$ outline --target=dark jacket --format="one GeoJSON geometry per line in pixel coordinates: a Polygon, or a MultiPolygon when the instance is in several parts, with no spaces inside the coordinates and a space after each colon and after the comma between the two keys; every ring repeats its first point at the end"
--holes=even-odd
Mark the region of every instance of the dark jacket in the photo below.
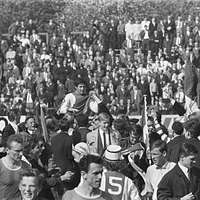
{"type": "Polygon", "coordinates": [[[157,196],[158,200],[177,200],[189,193],[192,192],[195,196],[195,200],[199,200],[200,198],[200,173],[199,169],[195,168],[192,168],[190,174],[190,180],[188,179],[178,165],[176,165],[173,169],[166,174],[161,180],[158,186],[157,196]]]}
{"type": "Polygon", "coordinates": [[[179,155],[181,146],[184,141],[185,141],[185,137],[183,136],[178,136],[176,137],[168,143],[167,144],[167,155],[168,161],[177,163],[179,159],[179,155]]]}
{"type": "Polygon", "coordinates": [[[11,125],[12,124],[8,124],[3,130],[2,135],[2,145],[5,146],[6,146],[6,143],[10,135],[11,135],[15,134],[15,130],[14,129],[11,125]]]}
{"type": "Polygon", "coordinates": [[[67,133],[63,132],[60,133],[52,138],[51,144],[54,161],[58,168],[59,167],[60,167],[62,172],[64,172],[68,170],[71,170],[72,167],[71,160],[73,160],[72,151],[72,146],[73,140],[72,142],[72,137],[70,137],[67,133]]]}

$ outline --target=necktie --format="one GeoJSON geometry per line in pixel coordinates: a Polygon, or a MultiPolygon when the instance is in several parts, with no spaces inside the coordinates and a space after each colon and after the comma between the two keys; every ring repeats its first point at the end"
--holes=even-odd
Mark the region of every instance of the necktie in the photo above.
{"type": "Polygon", "coordinates": [[[107,133],[103,132],[104,145],[104,149],[105,148],[112,143],[111,142],[110,134],[108,131],[107,133]],[[107,136],[109,137],[106,137],[107,136]]]}
{"type": "Polygon", "coordinates": [[[188,169],[187,172],[187,177],[190,181],[190,169],[188,169]]]}

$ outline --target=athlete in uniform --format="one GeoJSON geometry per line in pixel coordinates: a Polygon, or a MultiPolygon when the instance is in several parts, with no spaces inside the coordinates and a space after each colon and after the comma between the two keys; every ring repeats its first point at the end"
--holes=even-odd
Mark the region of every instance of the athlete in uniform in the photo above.
{"type": "Polygon", "coordinates": [[[104,165],[106,168],[104,171],[102,176],[101,187],[100,189],[110,194],[114,200],[139,200],[141,199],[138,191],[132,180],[121,173],[120,172],[121,167],[123,162],[121,156],[121,147],[117,145],[109,145],[106,150],[104,156],[104,165]]]}

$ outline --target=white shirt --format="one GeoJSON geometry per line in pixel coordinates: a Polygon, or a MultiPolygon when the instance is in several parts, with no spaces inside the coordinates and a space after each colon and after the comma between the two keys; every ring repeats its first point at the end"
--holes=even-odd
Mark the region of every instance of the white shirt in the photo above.
{"type": "Polygon", "coordinates": [[[157,200],[157,193],[158,185],[161,180],[165,174],[171,170],[176,164],[177,163],[170,162],[166,162],[161,168],[157,168],[157,166],[155,164],[148,167],[146,174],[146,178],[147,182],[145,186],[145,192],[152,192],[153,194],[153,200],[157,200]]]}
{"type": "MultiPolygon", "coordinates": [[[[99,131],[101,139],[103,146],[104,147],[108,146],[109,144],[110,146],[109,142],[110,138],[111,139],[108,132],[105,132],[101,129],[99,129],[99,131]],[[105,139],[106,141],[104,141],[104,133],[105,135],[105,139]],[[104,143],[106,142],[106,144],[104,143]]],[[[111,142],[112,141],[110,141],[110,142],[111,142]]]]}
{"type": "Polygon", "coordinates": [[[179,163],[181,162],[178,162],[178,165],[188,179],[189,179],[189,169],[184,166],[179,163]]]}
{"type": "Polygon", "coordinates": [[[59,109],[59,113],[64,114],[66,113],[68,109],[73,107],[76,101],[76,99],[73,93],[68,93],[70,94],[67,94],[63,100],[63,101],[59,109]]]}

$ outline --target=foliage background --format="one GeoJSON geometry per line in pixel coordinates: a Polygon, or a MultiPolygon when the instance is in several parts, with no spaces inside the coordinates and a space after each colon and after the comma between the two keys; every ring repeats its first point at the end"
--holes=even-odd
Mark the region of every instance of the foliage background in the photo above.
{"type": "Polygon", "coordinates": [[[54,20],[58,23],[64,21],[68,27],[69,31],[83,31],[89,29],[93,20],[97,18],[108,22],[110,18],[122,18],[126,19],[127,17],[142,18],[145,16],[150,16],[155,15],[160,17],[158,18],[164,18],[167,14],[172,14],[176,16],[180,14],[185,18],[189,13],[193,15],[199,14],[200,0],[193,1],[183,0],[0,0],[0,33],[7,33],[8,26],[17,20],[22,20],[27,21],[30,17],[36,22],[40,32],[44,32],[44,24],[48,22],[50,18],[54,20]]]}

